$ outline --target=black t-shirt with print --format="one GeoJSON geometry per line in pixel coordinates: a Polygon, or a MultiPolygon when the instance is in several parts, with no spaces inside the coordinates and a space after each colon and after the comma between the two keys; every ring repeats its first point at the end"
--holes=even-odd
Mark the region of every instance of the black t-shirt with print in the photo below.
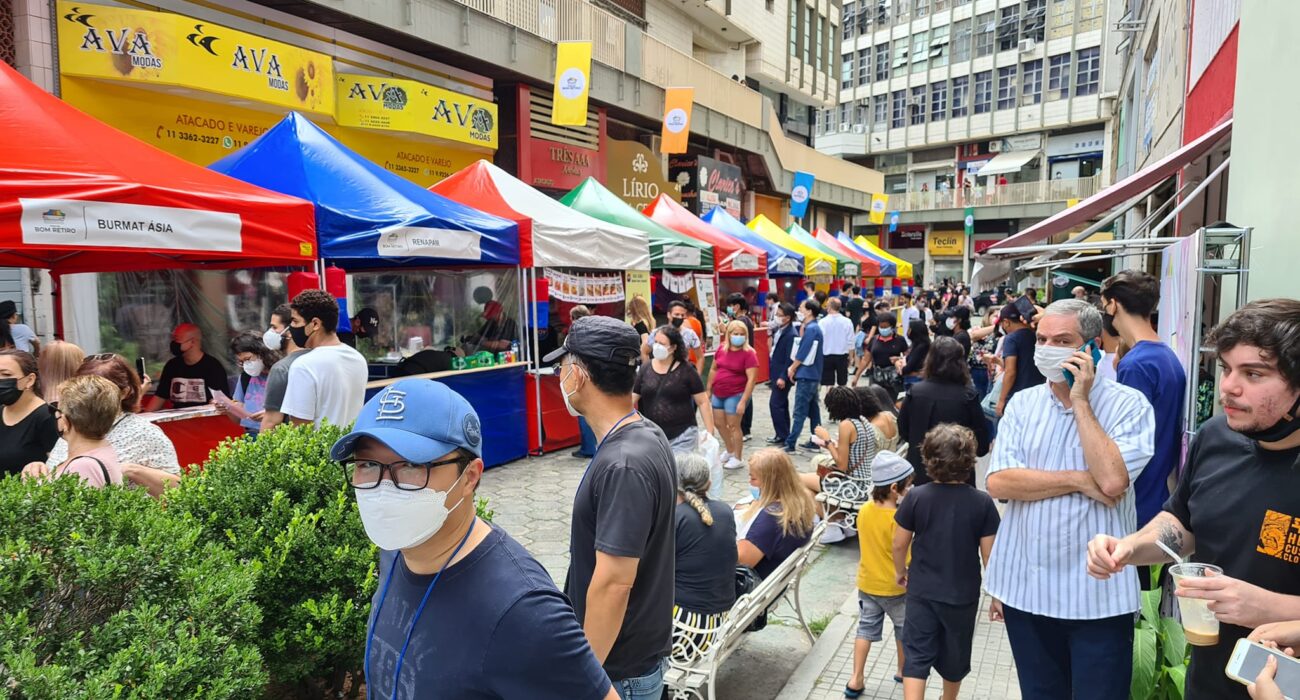
{"type": "Polygon", "coordinates": [[[187,365],[182,357],[175,357],[166,363],[157,384],[156,396],[162,399],[171,401],[173,408],[184,408],[206,404],[211,401],[214,389],[230,394],[228,378],[225,369],[220,362],[210,355],[205,354],[193,365],[187,365]]]}
{"type": "Polygon", "coordinates": [[[670,652],[675,573],[676,466],[669,444],[662,431],[653,423],[644,419],[629,423],[603,438],[575,494],[571,530],[570,565],[565,589],[581,625],[585,623],[587,596],[594,572],[597,552],[640,560],[621,628],[603,667],[614,682],[647,674],[670,652]]]}
{"type": "MultiPolygon", "coordinates": [[[[1257,443],[1230,429],[1222,415],[1205,422],[1191,444],[1184,472],[1165,506],[1195,537],[1194,561],[1219,565],[1225,574],[1277,593],[1300,597],[1300,449],[1272,451],[1259,448],[1257,443]]],[[[1221,623],[1218,644],[1212,647],[1193,646],[1186,686],[1186,700],[1248,699],[1246,688],[1224,676],[1224,669],[1236,641],[1250,633],[1249,629],[1221,623]]]]}

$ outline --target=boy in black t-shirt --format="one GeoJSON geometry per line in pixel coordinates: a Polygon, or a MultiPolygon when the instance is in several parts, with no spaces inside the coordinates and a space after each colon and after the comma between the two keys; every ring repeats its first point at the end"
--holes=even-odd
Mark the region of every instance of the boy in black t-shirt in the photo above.
{"type": "MultiPolygon", "coordinates": [[[[895,519],[898,526],[893,542],[893,559],[898,583],[907,588],[903,635],[905,700],[922,700],[931,668],[943,678],[943,698],[956,698],[962,681],[969,672],[973,637],[981,586],[981,559],[986,567],[1000,519],[992,498],[965,482],[975,465],[977,446],[975,436],[968,428],[943,423],[927,433],[921,449],[922,459],[932,482],[911,489],[900,503],[895,519]],[[910,547],[910,567],[906,558],[910,547]]],[[[995,602],[993,617],[1000,616],[995,602]]]]}

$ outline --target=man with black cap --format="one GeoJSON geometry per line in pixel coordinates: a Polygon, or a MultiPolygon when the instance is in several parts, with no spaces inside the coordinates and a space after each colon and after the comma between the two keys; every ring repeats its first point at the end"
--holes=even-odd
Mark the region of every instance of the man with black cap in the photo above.
{"type": "Polygon", "coordinates": [[[575,494],[570,549],[570,567],[565,588],[590,643],[623,700],[660,700],[665,662],[671,645],[674,584],[676,477],[675,462],[666,437],[656,425],[642,418],[633,406],[632,390],[640,351],[640,335],[626,323],[608,317],[590,316],[575,320],[562,347],[543,358],[546,363],[562,357],[559,373],[560,387],[569,413],[583,416],[595,433],[597,449],[575,494]]]}
{"type": "Polygon", "coordinates": [[[1015,304],[1008,304],[1002,308],[999,321],[1006,336],[1002,342],[1003,372],[1001,394],[996,406],[996,415],[1001,418],[1012,396],[1022,390],[1044,384],[1046,380],[1033,361],[1037,341],[1034,330],[1022,317],[1015,304]]]}
{"type": "Polygon", "coordinates": [[[331,457],[340,462],[356,496],[361,519],[369,538],[380,547],[379,587],[372,601],[363,666],[369,699],[376,700],[474,697],[614,700],[617,696],[586,641],[570,607],[545,571],[509,534],[475,516],[474,494],[483,472],[481,426],[469,402],[440,382],[408,378],[391,385],[366,403],[352,431],[333,446],[331,457]]]}

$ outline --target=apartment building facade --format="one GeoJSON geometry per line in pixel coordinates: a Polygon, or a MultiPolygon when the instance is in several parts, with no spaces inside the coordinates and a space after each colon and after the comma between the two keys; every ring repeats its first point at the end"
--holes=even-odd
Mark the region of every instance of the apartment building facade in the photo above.
{"type": "MultiPolygon", "coordinates": [[[[1124,3],[1113,0],[862,0],[846,3],[842,12],[838,104],[817,116],[815,144],[820,151],[882,170],[890,209],[899,213],[892,230],[879,231],[881,242],[927,268],[927,280],[960,275],[969,270],[968,259],[981,248],[1094,192],[1111,178],[1117,137],[1112,120],[1123,64],[1115,49],[1124,36],[1114,25],[1124,3]],[[963,230],[965,207],[975,207],[976,242],[959,257],[929,244],[931,238],[963,230]]],[[[869,235],[877,232],[859,220],[854,227],[869,235]]]]}

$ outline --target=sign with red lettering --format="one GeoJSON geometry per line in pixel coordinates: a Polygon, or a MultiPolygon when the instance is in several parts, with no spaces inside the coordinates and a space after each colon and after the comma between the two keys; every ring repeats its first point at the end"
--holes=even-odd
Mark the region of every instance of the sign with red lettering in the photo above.
{"type": "Polygon", "coordinates": [[[562,190],[569,190],[579,185],[588,177],[595,177],[598,181],[605,182],[605,160],[600,152],[563,143],[534,138],[529,141],[530,147],[527,155],[531,168],[531,180],[527,183],[535,187],[562,190]]]}
{"type": "Polygon", "coordinates": [[[685,155],[669,157],[669,179],[681,187],[681,203],[692,212],[700,216],[719,206],[733,216],[739,218],[744,179],[741,169],[737,166],[704,156],[685,155]]]}

